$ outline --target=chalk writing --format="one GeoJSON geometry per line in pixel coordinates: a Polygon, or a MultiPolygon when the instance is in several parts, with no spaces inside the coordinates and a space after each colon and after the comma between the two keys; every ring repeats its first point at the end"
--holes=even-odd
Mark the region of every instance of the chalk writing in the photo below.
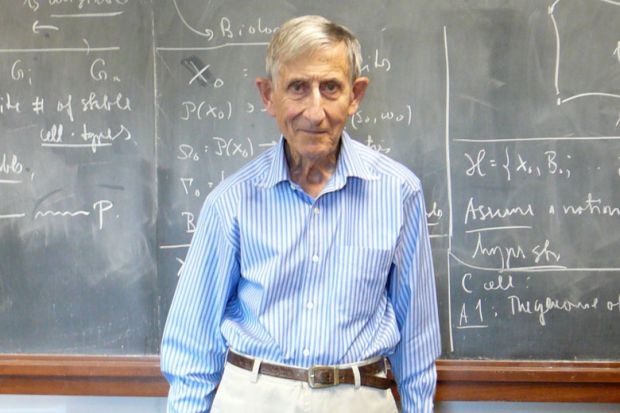
{"type": "Polygon", "coordinates": [[[587,196],[582,205],[562,205],[562,212],[566,215],[581,215],[585,214],[589,215],[606,216],[612,217],[616,216],[620,216],[620,206],[614,206],[603,202],[602,198],[594,198],[591,192],[587,196]]]}
{"type": "Polygon", "coordinates": [[[413,114],[412,106],[408,104],[404,106],[404,110],[396,112],[391,110],[382,111],[378,113],[371,114],[367,114],[362,110],[360,110],[351,117],[351,126],[356,130],[366,124],[389,123],[402,123],[408,126],[412,126],[413,114]]]}
{"type": "Polygon", "coordinates": [[[369,63],[364,64],[361,68],[361,73],[369,72],[372,70],[380,69],[386,72],[390,72],[392,65],[391,60],[381,55],[380,49],[375,49],[374,55],[368,57],[369,63]]]}
{"type": "Polygon", "coordinates": [[[479,256],[498,257],[500,261],[500,271],[504,271],[511,268],[511,264],[512,260],[518,258],[525,259],[526,257],[524,250],[520,245],[513,246],[495,245],[488,245],[483,242],[483,237],[481,233],[477,233],[477,238],[476,245],[471,258],[475,258],[479,256]]]}
{"type": "Polygon", "coordinates": [[[560,299],[548,297],[541,299],[529,300],[531,299],[524,299],[516,295],[511,295],[507,297],[510,304],[510,310],[512,315],[523,314],[528,314],[536,316],[540,325],[547,326],[547,314],[552,311],[569,313],[575,311],[592,311],[597,309],[599,302],[599,298],[595,297],[588,301],[576,301],[568,299],[560,299]]]}
{"type": "Polygon", "coordinates": [[[41,142],[48,143],[59,143],[63,142],[62,138],[64,129],[63,124],[53,124],[50,129],[41,129],[39,134],[41,142]]]}
{"type": "Polygon", "coordinates": [[[239,156],[243,158],[246,158],[254,155],[254,146],[252,140],[246,137],[245,142],[234,138],[230,138],[214,137],[212,138],[215,143],[215,149],[213,153],[218,156],[223,156],[230,157],[239,156]]]}
{"type": "Polygon", "coordinates": [[[182,160],[190,160],[195,162],[200,160],[200,156],[199,155],[190,144],[180,144],[178,147],[179,155],[177,155],[177,159],[182,160]]]}
{"type": "Polygon", "coordinates": [[[483,310],[482,299],[478,299],[474,307],[474,314],[475,320],[471,320],[468,314],[467,307],[465,303],[462,305],[459,317],[457,328],[461,329],[468,328],[466,329],[479,328],[486,328],[489,326],[483,322],[485,322],[483,314],[483,310]]]}
{"type": "Polygon", "coordinates": [[[388,147],[383,139],[378,142],[377,142],[373,139],[372,135],[369,134],[367,137],[366,142],[365,142],[367,146],[378,152],[382,153],[387,154],[391,152],[391,147],[388,147]]]}
{"type": "Polygon", "coordinates": [[[21,81],[26,80],[30,86],[32,84],[31,69],[25,69],[23,63],[21,59],[17,59],[11,66],[10,75],[11,79],[17,81],[21,81]]]}
{"type": "Polygon", "coordinates": [[[23,173],[24,169],[23,164],[19,160],[18,156],[14,154],[8,156],[4,152],[0,158],[0,173],[8,175],[19,175],[23,173]]]}
{"type": "Polygon", "coordinates": [[[200,197],[201,193],[199,189],[196,189],[192,190],[192,186],[194,182],[194,178],[190,177],[188,178],[180,178],[181,183],[183,187],[185,194],[193,194],[196,198],[200,197]]]}
{"type": "Polygon", "coordinates": [[[122,93],[117,93],[115,97],[110,98],[106,93],[100,96],[95,92],[91,92],[87,98],[81,98],[82,110],[83,112],[92,111],[110,111],[114,110],[125,111],[131,111],[130,99],[128,97],[124,97],[122,93]]]}
{"type": "Polygon", "coordinates": [[[40,7],[39,0],[24,0],[23,4],[30,8],[32,10],[30,11],[36,12],[39,8],[40,7]]]}
{"type": "Polygon", "coordinates": [[[58,100],[57,105],[57,112],[65,112],[71,122],[73,122],[74,121],[72,105],[72,96],[70,93],[67,97],[66,102],[61,102],[63,101],[58,100]]]}
{"type": "MultiPolygon", "coordinates": [[[[91,79],[98,82],[108,80],[109,76],[108,72],[106,68],[106,60],[103,58],[97,58],[93,60],[90,66],[89,72],[91,79]]],[[[120,82],[120,78],[117,74],[110,77],[114,82],[120,82]]]]}
{"type": "Polygon", "coordinates": [[[37,115],[43,114],[45,112],[44,108],[44,104],[45,100],[39,96],[36,96],[34,100],[32,102],[32,112],[36,114],[37,115]]]}
{"type": "Polygon", "coordinates": [[[21,103],[12,98],[10,93],[5,93],[4,95],[0,95],[0,115],[11,112],[16,113],[20,113],[21,111],[20,107],[21,103]]]}
{"type": "MultiPolygon", "coordinates": [[[[482,287],[484,291],[507,291],[515,288],[513,277],[509,274],[505,275],[499,273],[496,278],[491,280],[485,281],[483,282],[482,287]]],[[[473,294],[475,287],[470,287],[470,283],[473,278],[472,272],[468,272],[463,275],[461,279],[461,288],[468,294],[473,294]]]]}
{"type": "Polygon", "coordinates": [[[606,305],[607,309],[607,310],[612,311],[616,310],[620,312],[620,294],[619,294],[616,301],[610,300],[608,300],[606,305]]]}
{"type": "MultiPolygon", "coordinates": [[[[547,150],[542,153],[542,158],[532,161],[520,152],[512,153],[507,146],[505,147],[501,158],[488,156],[487,149],[481,149],[474,154],[466,152],[463,156],[468,160],[468,165],[465,171],[466,176],[485,177],[491,169],[501,171],[504,175],[507,181],[511,181],[515,175],[520,176],[530,176],[539,177],[551,175],[561,175],[568,179],[571,177],[572,171],[570,168],[561,166],[557,151],[553,150],[547,150]]],[[[572,155],[566,154],[565,160],[572,161],[572,155]]]]}
{"type": "Polygon", "coordinates": [[[191,234],[195,232],[196,227],[195,222],[194,223],[195,218],[193,213],[188,211],[183,211],[181,214],[185,219],[186,226],[185,231],[187,234],[191,234]]]}
{"type": "Polygon", "coordinates": [[[477,203],[473,197],[470,197],[466,208],[464,222],[467,225],[470,221],[483,221],[498,218],[505,218],[513,216],[530,217],[534,217],[533,206],[529,204],[522,206],[517,206],[498,208],[494,208],[483,203],[477,203]]]}
{"type": "Polygon", "coordinates": [[[100,200],[93,203],[91,210],[49,210],[40,210],[35,213],[34,217],[35,219],[50,218],[74,218],[82,216],[90,217],[93,213],[97,219],[98,229],[102,230],[104,226],[104,214],[112,209],[114,205],[110,200],[100,200]]]}
{"type": "Polygon", "coordinates": [[[433,201],[431,210],[426,212],[427,219],[430,221],[429,224],[433,223],[441,219],[444,215],[444,213],[442,209],[441,209],[436,201],[433,201]]]}
{"type": "Polygon", "coordinates": [[[232,104],[229,100],[223,105],[212,104],[205,101],[202,101],[197,104],[191,101],[182,101],[183,110],[180,119],[186,121],[191,119],[204,120],[231,120],[233,115],[232,104]]]}
{"type": "Polygon", "coordinates": [[[96,152],[98,147],[103,146],[107,143],[113,142],[117,139],[125,140],[126,141],[131,139],[131,133],[122,123],[114,133],[111,128],[108,128],[104,131],[93,132],[88,130],[86,124],[83,124],[83,129],[80,135],[82,139],[90,144],[93,153],[96,152]]]}
{"type": "Polygon", "coordinates": [[[266,36],[273,34],[276,29],[275,27],[269,27],[265,25],[261,17],[258,17],[255,22],[249,24],[245,23],[241,23],[233,24],[228,17],[222,17],[219,25],[221,37],[229,39],[242,38],[249,36],[261,35],[266,36]]]}
{"type": "Polygon", "coordinates": [[[48,0],[49,6],[58,6],[66,4],[77,4],[78,9],[82,9],[88,6],[100,6],[119,5],[123,5],[127,4],[130,0],[48,0]]]}

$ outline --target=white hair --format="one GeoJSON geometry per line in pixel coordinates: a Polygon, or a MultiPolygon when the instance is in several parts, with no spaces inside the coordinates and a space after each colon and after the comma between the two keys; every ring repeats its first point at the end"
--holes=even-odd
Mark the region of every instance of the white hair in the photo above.
{"type": "Polygon", "coordinates": [[[273,36],[268,46],[266,60],[266,73],[272,80],[276,78],[278,73],[280,64],[284,64],[304,55],[308,55],[321,48],[343,43],[346,48],[348,56],[348,63],[351,80],[352,82],[360,76],[362,60],[360,43],[352,32],[347,28],[332,22],[321,16],[308,15],[294,18],[284,23],[273,36]]]}

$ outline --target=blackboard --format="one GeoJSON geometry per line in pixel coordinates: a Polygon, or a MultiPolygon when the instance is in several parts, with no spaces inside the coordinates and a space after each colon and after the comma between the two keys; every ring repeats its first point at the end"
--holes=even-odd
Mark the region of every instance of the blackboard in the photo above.
{"type": "Polygon", "coordinates": [[[217,183],[279,139],[275,123],[263,111],[253,80],[264,73],[265,46],[277,26],[293,15],[320,14],[349,26],[361,39],[365,59],[363,73],[372,79],[364,104],[346,126],[351,136],[409,166],[423,181],[435,262],[442,329],[443,359],[618,360],[620,309],[620,105],[620,2],[600,0],[357,1],[109,0],[27,0],[1,4],[0,23],[0,353],[156,355],[165,318],[202,200],[217,183]]]}

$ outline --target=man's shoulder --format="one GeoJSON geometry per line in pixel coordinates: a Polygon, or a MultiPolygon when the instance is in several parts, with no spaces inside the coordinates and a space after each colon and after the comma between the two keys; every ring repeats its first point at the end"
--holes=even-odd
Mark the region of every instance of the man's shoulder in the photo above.
{"type": "Polygon", "coordinates": [[[417,175],[406,166],[386,155],[377,151],[358,141],[352,139],[352,144],[354,149],[365,166],[370,172],[381,179],[397,180],[407,189],[417,193],[421,188],[421,182],[417,175]]]}

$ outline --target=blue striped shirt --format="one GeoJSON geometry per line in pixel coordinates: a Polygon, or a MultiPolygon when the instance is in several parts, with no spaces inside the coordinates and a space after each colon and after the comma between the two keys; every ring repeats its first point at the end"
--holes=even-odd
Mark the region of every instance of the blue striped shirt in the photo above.
{"type": "Polygon", "coordinates": [[[344,133],[335,171],[320,195],[314,200],[289,178],[283,139],[274,147],[264,152],[214,189],[205,200],[170,310],[162,339],[161,368],[171,386],[168,401],[169,412],[204,412],[209,410],[224,367],[227,347],[264,359],[295,366],[334,365],[361,361],[379,355],[389,355],[405,412],[432,413],[436,379],[435,358],[441,353],[434,276],[422,189],[418,178],[407,168],[355,141],[344,133]]]}

